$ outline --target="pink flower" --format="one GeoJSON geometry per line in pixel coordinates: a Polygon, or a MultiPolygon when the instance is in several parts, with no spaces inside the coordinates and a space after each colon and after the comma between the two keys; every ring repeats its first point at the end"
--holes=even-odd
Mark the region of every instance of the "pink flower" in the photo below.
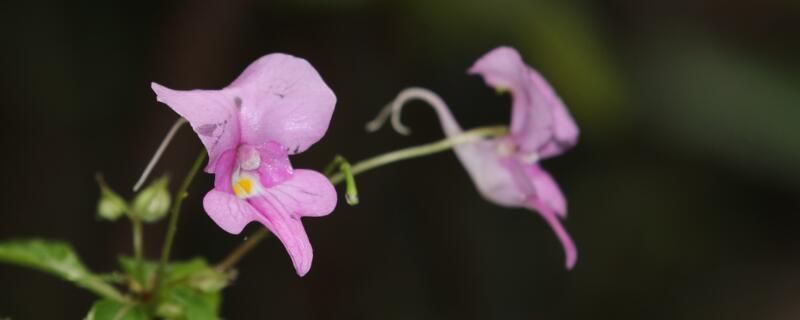
{"type": "Polygon", "coordinates": [[[312,66],[305,60],[288,55],[275,53],[261,57],[245,69],[241,75],[228,86],[220,90],[202,90],[176,91],[152,82],[158,101],[166,104],[188,121],[203,143],[209,155],[209,161],[205,171],[216,175],[214,189],[207,193],[203,202],[205,210],[215,223],[228,233],[239,234],[250,221],[258,221],[276,235],[287,249],[297,273],[302,277],[310,270],[313,254],[310,243],[300,219],[306,216],[324,216],[332,212],[337,202],[335,189],[326,177],[316,171],[293,168],[288,157],[306,150],[324,135],[328,127],[336,101],[335,95],[312,66]]]}
{"type": "MultiPolygon", "coordinates": [[[[566,201],[560,189],[554,180],[539,164],[540,160],[559,155],[577,143],[578,128],[563,103],[544,79],[534,70],[525,64],[516,50],[504,46],[493,50],[482,57],[469,69],[469,73],[482,75],[487,84],[499,90],[510,91],[513,99],[510,132],[508,136],[475,142],[459,144],[454,147],[457,156],[465,167],[481,195],[489,201],[505,207],[522,207],[538,212],[555,232],[565,251],[567,268],[571,269],[576,262],[577,252],[574,243],[559,220],[566,218],[566,201]]],[[[401,93],[395,103],[402,106],[404,100],[419,99],[425,100],[433,106],[437,113],[446,135],[450,137],[461,134],[462,130],[444,102],[432,92],[416,88],[401,93]]]]}

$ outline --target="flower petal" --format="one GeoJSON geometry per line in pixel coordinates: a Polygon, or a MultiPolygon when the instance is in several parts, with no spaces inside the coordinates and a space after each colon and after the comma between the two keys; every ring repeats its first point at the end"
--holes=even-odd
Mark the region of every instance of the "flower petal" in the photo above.
{"type": "Polygon", "coordinates": [[[526,65],[517,51],[509,47],[498,47],[478,59],[468,72],[472,74],[480,74],[488,85],[497,89],[510,90],[512,95],[511,136],[522,151],[537,151],[551,139],[553,119],[552,114],[552,108],[548,106],[548,102],[538,87],[534,84],[529,72],[533,70],[526,65]]]}
{"type": "Polygon", "coordinates": [[[220,154],[214,169],[215,174],[214,189],[222,192],[233,193],[232,186],[232,175],[236,165],[236,151],[232,149],[220,154]]]}
{"type": "Polygon", "coordinates": [[[573,240],[564,228],[556,214],[552,212],[550,208],[542,202],[537,199],[532,199],[530,207],[541,215],[550,226],[561,243],[565,253],[565,265],[568,270],[571,270],[574,266],[577,260],[577,250],[573,240]]]}
{"type": "Polygon", "coordinates": [[[228,88],[234,92],[241,106],[242,141],[252,145],[260,145],[269,141],[275,141],[287,148],[290,155],[302,152],[318,141],[326,133],[336,101],[336,97],[317,72],[306,60],[284,54],[275,53],[264,56],[252,63],[228,88]]]}
{"type": "Polygon", "coordinates": [[[502,140],[496,140],[482,141],[475,143],[468,143],[457,145],[454,149],[459,159],[467,171],[481,195],[486,199],[501,206],[512,207],[521,207],[525,206],[526,194],[518,185],[514,183],[514,173],[508,170],[502,159],[497,153],[498,143],[502,140]]]}
{"type": "Polygon", "coordinates": [[[304,216],[323,216],[332,212],[335,207],[337,199],[335,190],[329,181],[320,173],[310,170],[297,169],[291,179],[267,189],[263,195],[248,200],[260,213],[259,221],[274,233],[284,245],[288,252],[299,275],[303,276],[309,271],[313,256],[313,251],[300,219],[304,216]]]}
{"type": "Polygon", "coordinates": [[[157,94],[157,100],[166,104],[182,117],[188,121],[203,143],[209,155],[209,162],[204,171],[214,173],[216,162],[221,154],[226,150],[234,148],[239,142],[239,119],[235,99],[227,94],[224,90],[202,90],[180,91],[167,88],[156,83],[151,83],[152,90],[157,94]]]}
{"type": "Polygon", "coordinates": [[[543,204],[549,208],[561,218],[565,218],[567,214],[567,207],[566,200],[558,185],[549,173],[542,169],[537,163],[526,168],[527,174],[534,188],[536,197],[541,200],[543,204]]]}
{"type": "Polygon", "coordinates": [[[260,214],[247,201],[240,199],[232,194],[214,189],[207,193],[203,201],[203,205],[206,212],[218,226],[227,232],[234,234],[239,234],[246,225],[252,221],[260,218],[260,214]]]}
{"type": "Polygon", "coordinates": [[[553,139],[539,149],[539,156],[542,158],[547,158],[559,155],[576,144],[578,139],[579,131],[577,125],[563,102],[556,94],[553,89],[541,75],[536,71],[531,68],[530,76],[537,89],[543,96],[548,106],[552,109],[553,125],[553,139]]]}
{"type": "Polygon", "coordinates": [[[334,210],[337,200],[336,190],[329,180],[325,176],[318,172],[312,170],[300,169],[295,169],[292,177],[282,183],[266,189],[266,193],[268,193],[278,200],[292,213],[298,216],[318,217],[328,215],[334,210]]]}
{"type": "Polygon", "coordinates": [[[261,158],[261,164],[258,169],[261,184],[266,188],[269,188],[285,181],[291,178],[293,174],[293,168],[291,165],[287,152],[284,147],[275,142],[270,141],[265,144],[258,147],[257,148],[261,158]]]}

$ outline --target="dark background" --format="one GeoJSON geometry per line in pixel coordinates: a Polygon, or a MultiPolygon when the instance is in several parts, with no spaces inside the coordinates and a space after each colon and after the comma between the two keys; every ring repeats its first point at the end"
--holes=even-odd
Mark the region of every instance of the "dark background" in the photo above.
{"type": "MultiPolygon", "coordinates": [[[[19,1],[4,3],[0,12],[2,116],[2,183],[0,239],[35,236],[70,241],[90,268],[103,273],[115,269],[115,256],[130,253],[130,226],[125,222],[107,223],[94,218],[98,190],[92,175],[100,170],[112,186],[130,196],[129,189],[177,115],[156,101],[148,85],[152,80],[177,89],[225,87],[249,62],[266,53],[285,52],[309,59],[339,97],[329,134],[309,151],[291,159],[297,168],[320,168],[339,152],[352,160],[442,137],[433,113],[421,104],[409,106],[404,119],[415,131],[407,138],[386,130],[367,135],[362,128],[400,89],[415,84],[441,93],[465,128],[506,122],[511,102],[464,72],[474,60],[498,44],[518,48],[527,62],[544,74],[568,104],[582,130],[580,145],[564,156],[544,162],[567,194],[571,213],[566,224],[581,253],[574,271],[564,271],[562,249],[546,224],[533,212],[500,208],[481,199],[451,152],[393,165],[359,176],[361,205],[349,207],[342,202],[330,217],[304,220],[315,251],[314,265],[306,278],[297,277],[281,244],[271,237],[240,264],[240,278],[226,290],[221,314],[232,319],[800,319],[799,189],[800,185],[800,3],[796,1],[513,1],[302,1],[202,1],[59,2],[55,1],[19,1]]],[[[80,319],[86,314],[94,296],[52,276],[0,264],[0,315],[18,319],[80,319]]],[[[180,222],[173,257],[183,259],[201,255],[216,262],[243,239],[221,231],[201,210],[200,198],[211,186],[212,176],[203,174],[193,185],[180,222]]],[[[182,130],[155,173],[172,172],[174,188],[202,146],[190,130],[182,130]]],[[[146,228],[146,256],[156,257],[166,228],[163,223],[146,228]]]]}

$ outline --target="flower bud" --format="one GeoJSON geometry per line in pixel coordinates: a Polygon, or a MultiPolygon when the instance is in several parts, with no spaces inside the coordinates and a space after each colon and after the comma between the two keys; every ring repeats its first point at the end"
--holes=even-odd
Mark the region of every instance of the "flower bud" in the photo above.
{"type": "Polygon", "coordinates": [[[132,203],[131,213],[136,217],[146,222],[154,222],[164,217],[167,213],[170,207],[171,201],[170,194],[168,190],[168,179],[166,176],[156,180],[138,194],[132,203]]]}
{"type": "Polygon", "coordinates": [[[116,220],[128,211],[128,205],[125,200],[108,187],[102,177],[98,173],[97,177],[97,181],[100,187],[101,194],[97,206],[97,213],[100,218],[112,221],[116,220]]]}

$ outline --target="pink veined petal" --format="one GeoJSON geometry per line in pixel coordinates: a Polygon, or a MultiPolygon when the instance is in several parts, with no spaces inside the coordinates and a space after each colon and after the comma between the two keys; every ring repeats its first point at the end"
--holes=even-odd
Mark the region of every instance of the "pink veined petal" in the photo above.
{"type": "Polygon", "coordinates": [[[259,221],[274,233],[284,245],[291,258],[297,272],[301,277],[309,271],[313,257],[313,251],[300,219],[304,216],[323,216],[332,212],[335,207],[337,200],[335,189],[326,177],[316,171],[297,169],[291,179],[267,189],[263,195],[248,200],[260,213],[259,221]]]}
{"type": "Polygon", "coordinates": [[[537,164],[534,164],[527,167],[527,175],[534,187],[536,197],[545,205],[549,208],[561,218],[566,218],[567,214],[567,205],[566,200],[557,183],[548,172],[544,170],[537,164]]]}
{"type": "Polygon", "coordinates": [[[236,150],[228,150],[221,155],[217,161],[215,168],[215,176],[214,189],[222,192],[233,193],[232,186],[232,175],[236,165],[236,150]]]}
{"type": "Polygon", "coordinates": [[[274,198],[272,195],[265,195],[249,199],[249,201],[260,213],[258,220],[274,234],[282,243],[286,249],[292,261],[294,268],[299,276],[304,276],[310,269],[313,258],[313,251],[311,245],[299,216],[293,215],[282,204],[279,199],[274,198]]]}
{"type": "Polygon", "coordinates": [[[522,203],[524,204],[528,198],[536,194],[535,186],[529,177],[526,168],[515,155],[501,158],[501,162],[506,171],[508,172],[511,178],[509,183],[512,183],[520,193],[524,194],[525,199],[522,203]]]}
{"type": "Polygon", "coordinates": [[[207,193],[203,200],[203,205],[206,212],[217,225],[228,233],[239,234],[247,224],[262,217],[254,207],[246,201],[242,200],[230,193],[214,189],[207,193]]]}
{"type": "Polygon", "coordinates": [[[248,66],[242,74],[227,87],[235,96],[241,107],[241,133],[243,142],[252,145],[261,145],[269,141],[274,141],[286,147],[289,154],[296,154],[304,151],[319,140],[327,131],[336,102],[336,97],[317,72],[306,60],[289,55],[276,53],[263,56],[248,66]]]}
{"type": "Polygon", "coordinates": [[[552,109],[553,125],[553,139],[539,149],[539,156],[542,158],[547,158],[559,155],[570,148],[577,144],[579,130],[574,120],[563,102],[543,77],[536,71],[531,69],[530,76],[537,89],[543,96],[547,104],[552,109]]]}
{"type": "Polygon", "coordinates": [[[318,172],[312,170],[300,169],[296,169],[292,177],[282,183],[266,189],[266,193],[281,201],[280,202],[288,211],[297,216],[310,217],[318,217],[328,215],[334,210],[337,202],[337,197],[335,188],[325,176],[318,172]]]}
{"type": "Polygon", "coordinates": [[[525,205],[526,194],[514,183],[514,174],[508,170],[500,157],[496,154],[497,144],[497,140],[457,145],[454,149],[459,159],[464,166],[480,193],[484,198],[496,204],[507,207],[521,207],[525,205]]]}
{"type": "Polygon", "coordinates": [[[219,156],[225,151],[236,147],[239,143],[239,117],[234,97],[229,96],[224,90],[200,90],[180,91],[167,88],[156,83],[152,83],[151,87],[157,95],[157,100],[167,105],[188,121],[203,143],[209,155],[209,162],[204,171],[214,173],[219,156]]]}
{"type": "Polygon", "coordinates": [[[554,232],[561,243],[565,254],[565,265],[568,270],[571,270],[574,266],[577,260],[577,249],[572,239],[557,216],[553,213],[549,207],[537,199],[532,199],[530,204],[531,208],[537,212],[549,225],[554,232]]]}
{"type": "Polygon", "coordinates": [[[257,149],[261,158],[261,164],[258,169],[261,184],[265,187],[268,188],[285,181],[291,178],[294,171],[289,159],[287,152],[282,146],[275,142],[271,141],[257,147],[257,149]]]}
{"type": "Polygon", "coordinates": [[[537,151],[550,140],[553,134],[552,129],[553,121],[552,110],[547,104],[546,97],[534,83],[529,74],[533,70],[525,64],[518,52],[514,49],[509,47],[500,47],[494,49],[477,60],[475,64],[468,70],[469,74],[480,74],[488,85],[498,89],[510,89],[512,96],[511,137],[522,151],[537,151]]]}

